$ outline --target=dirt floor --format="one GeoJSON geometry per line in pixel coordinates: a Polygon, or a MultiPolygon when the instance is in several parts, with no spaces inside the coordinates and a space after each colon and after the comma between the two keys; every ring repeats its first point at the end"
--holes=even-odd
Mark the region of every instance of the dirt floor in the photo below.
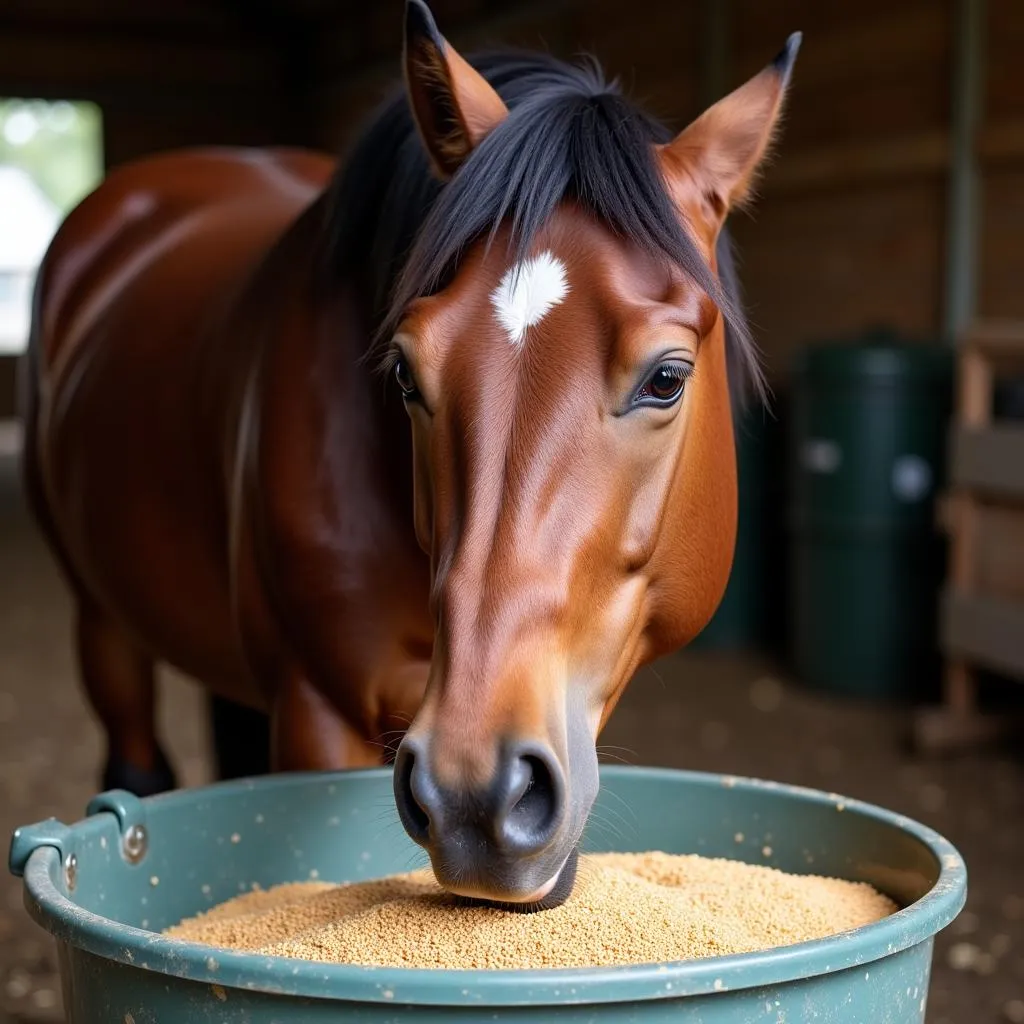
{"type": "MultiPolygon", "coordinates": [[[[875,802],[921,820],[948,836],[964,853],[971,877],[967,910],[937,941],[928,1012],[929,1024],[1022,1024],[1024,1020],[1024,756],[993,750],[943,762],[921,763],[907,754],[905,715],[891,709],[842,703],[801,691],[765,663],[732,657],[683,654],[637,677],[601,740],[607,756],[633,762],[751,775],[816,787],[875,802]]],[[[68,602],[56,572],[21,510],[11,459],[4,455],[0,433],[0,833],[52,815],[64,821],[77,821],[96,788],[101,760],[101,739],[77,689],[71,661],[68,602]]],[[[0,1024],[63,1020],[53,944],[22,909],[20,884],[5,873],[0,878],[0,1024]]],[[[186,785],[199,785],[209,778],[208,740],[201,696],[188,681],[168,677],[163,690],[162,715],[167,746],[186,785]]]]}

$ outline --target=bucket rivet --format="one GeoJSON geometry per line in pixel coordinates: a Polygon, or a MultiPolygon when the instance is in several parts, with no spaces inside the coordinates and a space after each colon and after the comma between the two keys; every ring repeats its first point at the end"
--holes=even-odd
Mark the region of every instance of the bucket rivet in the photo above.
{"type": "Polygon", "coordinates": [[[135,824],[128,829],[124,836],[122,845],[125,858],[131,863],[137,863],[142,860],[147,851],[148,843],[148,836],[145,827],[140,824],[135,824]]]}
{"type": "Polygon", "coordinates": [[[69,892],[75,889],[77,878],[77,859],[76,855],[72,853],[66,858],[64,866],[64,874],[66,886],[69,892]]]}

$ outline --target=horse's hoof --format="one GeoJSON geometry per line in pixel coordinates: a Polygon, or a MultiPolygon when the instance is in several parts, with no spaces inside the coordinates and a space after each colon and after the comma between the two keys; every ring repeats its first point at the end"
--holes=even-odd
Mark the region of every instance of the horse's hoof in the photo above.
{"type": "Polygon", "coordinates": [[[103,790],[124,789],[140,798],[156,795],[176,788],[176,779],[169,762],[163,752],[159,750],[156,768],[149,770],[142,769],[126,761],[113,757],[108,758],[103,775],[102,786],[103,790]]]}

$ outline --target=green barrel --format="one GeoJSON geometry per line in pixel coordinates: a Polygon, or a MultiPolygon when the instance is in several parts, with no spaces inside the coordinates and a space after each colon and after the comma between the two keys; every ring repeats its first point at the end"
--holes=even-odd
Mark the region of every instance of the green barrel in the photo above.
{"type": "Polygon", "coordinates": [[[937,343],[907,344],[881,333],[862,340],[806,349],[799,362],[794,384],[789,484],[791,653],[797,675],[810,686],[844,694],[900,700],[928,700],[937,693],[940,663],[937,635],[937,601],[944,570],[944,546],[936,525],[935,498],[943,486],[952,393],[952,353],[937,343]]]}

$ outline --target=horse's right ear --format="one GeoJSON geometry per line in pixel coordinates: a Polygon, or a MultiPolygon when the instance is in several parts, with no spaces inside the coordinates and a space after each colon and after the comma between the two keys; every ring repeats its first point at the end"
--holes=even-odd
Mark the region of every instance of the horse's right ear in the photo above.
{"type": "Polygon", "coordinates": [[[767,151],[776,127],[802,37],[800,33],[793,33],[774,61],[743,85],[713,105],[670,142],[657,148],[658,156],[679,206],[701,209],[705,224],[716,234],[730,209],[749,197],[752,180],[767,151]]]}
{"type": "Polygon", "coordinates": [[[418,129],[436,172],[443,180],[451,177],[476,145],[508,114],[505,104],[490,84],[451,47],[438,30],[431,13],[423,0],[407,0],[404,49],[404,70],[409,100],[418,129]]]}

